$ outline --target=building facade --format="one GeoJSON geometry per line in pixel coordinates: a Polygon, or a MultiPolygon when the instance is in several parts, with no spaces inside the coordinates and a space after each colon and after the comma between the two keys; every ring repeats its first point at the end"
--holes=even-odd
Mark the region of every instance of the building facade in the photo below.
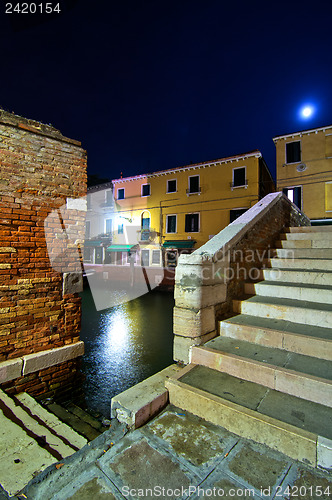
{"type": "Polygon", "coordinates": [[[276,147],[277,189],[284,192],[313,222],[323,220],[323,222],[332,221],[332,126],[325,127],[278,136],[273,139],[276,147]]]}
{"type": "MultiPolygon", "coordinates": [[[[94,226],[96,235],[103,229],[112,234],[112,244],[105,248],[103,255],[104,263],[123,265],[130,265],[130,258],[134,259],[134,263],[146,266],[163,266],[170,269],[176,265],[179,253],[189,253],[203,244],[268,193],[274,190],[274,183],[261,153],[257,151],[212,161],[189,165],[177,168],[113,180],[113,196],[114,200],[113,215],[107,215],[107,210],[99,210],[101,220],[98,226],[92,222],[93,211],[88,208],[87,219],[88,228],[94,226]]],[[[107,194],[104,194],[97,204],[106,203],[107,194]]],[[[100,245],[99,239],[95,237],[96,242],[100,245]]]]}

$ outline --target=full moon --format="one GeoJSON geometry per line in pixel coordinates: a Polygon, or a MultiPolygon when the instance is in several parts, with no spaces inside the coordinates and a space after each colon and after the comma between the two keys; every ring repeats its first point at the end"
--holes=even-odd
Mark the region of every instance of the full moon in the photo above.
{"type": "Polygon", "coordinates": [[[312,116],[313,112],[313,108],[310,106],[306,106],[302,109],[301,113],[303,118],[310,118],[308,117],[312,116]]]}

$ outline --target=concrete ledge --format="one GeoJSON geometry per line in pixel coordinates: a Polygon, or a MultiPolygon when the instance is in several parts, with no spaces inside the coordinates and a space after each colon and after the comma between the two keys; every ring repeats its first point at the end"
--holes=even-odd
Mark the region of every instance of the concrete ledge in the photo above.
{"type": "Polygon", "coordinates": [[[217,336],[216,330],[212,331],[200,336],[191,338],[192,337],[183,337],[179,335],[174,335],[173,350],[173,358],[174,360],[183,362],[187,364],[191,362],[191,353],[193,346],[198,346],[203,344],[208,341],[217,336]]]}
{"type": "Polygon", "coordinates": [[[0,384],[4,383],[11,380],[15,379],[21,376],[22,374],[23,360],[22,358],[18,358],[16,359],[5,361],[0,363],[0,384]]]}
{"type": "Polygon", "coordinates": [[[112,398],[111,405],[111,417],[130,427],[139,428],[168,404],[168,392],[165,386],[165,380],[179,371],[181,369],[175,363],[161,371],[112,398]]]}
{"type": "Polygon", "coordinates": [[[74,344],[72,344],[62,347],[48,350],[28,355],[23,357],[23,370],[22,374],[26,375],[67,361],[83,355],[84,353],[84,342],[81,341],[74,344]]]}

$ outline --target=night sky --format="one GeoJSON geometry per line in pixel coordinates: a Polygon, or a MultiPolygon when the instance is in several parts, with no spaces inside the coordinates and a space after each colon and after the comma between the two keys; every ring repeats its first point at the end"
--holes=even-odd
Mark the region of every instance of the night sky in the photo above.
{"type": "Polygon", "coordinates": [[[272,2],[205,0],[150,1],[136,0],[60,0],[61,14],[46,16],[5,14],[5,0],[0,0],[1,57],[0,104],[5,110],[46,123],[50,123],[68,137],[79,140],[88,153],[88,173],[110,178],[150,172],[242,153],[255,149],[261,150],[271,171],[275,173],[275,147],[272,140],[273,136],[332,124],[332,1],[286,1],[272,2]],[[315,109],[313,116],[305,120],[299,117],[300,106],[310,103],[315,109]]]}

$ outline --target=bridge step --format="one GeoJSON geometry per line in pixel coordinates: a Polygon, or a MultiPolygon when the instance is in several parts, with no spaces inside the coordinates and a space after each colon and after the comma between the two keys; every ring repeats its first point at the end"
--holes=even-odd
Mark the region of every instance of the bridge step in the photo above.
{"type": "Polygon", "coordinates": [[[224,337],[218,337],[201,346],[193,347],[191,360],[192,364],[198,364],[253,382],[257,383],[276,390],[328,406],[332,408],[332,374],[330,361],[285,351],[286,350],[257,345],[246,341],[224,337]]]}
{"type": "Polygon", "coordinates": [[[332,361],[332,329],[326,328],[287,321],[246,315],[240,314],[219,323],[220,335],[235,339],[242,340],[269,347],[283,349],[287,351],[328,360],[332,361]]]}
{"type": "Polygon", "coordinates": [[[306,269],[286,269],[279,268],[275,269],[263,269],[260,274],[260,280],[274,281],[292,283],[296,283],[306,285],[306,284],[323,285],[332,286],[332,271],[314,271],[306,269]]]}
{"type": "Polygon", "coordinates": [[[280,281],[264,281],[257,283],[245,283],[245,293],[249,295],[255,295],[269,297],[275,297],[293,299],[321,303],[322,301],[326,304],[332,304],[332,286],[311,284],[305,284],[284,282],[280,281]]]}
{"type": "MultiPolygon", "coordinates": [[[[332,259],[324,258],[310,258],[312,250],[309,250],[308,257],[304,258],[295,257],[293,258],[280,258],[282,257],[277,258],[273,257],[264,261],[264,264],[268,267],[280,269],[293,269],[316,271],[332,271],[332,259]]],[[[289,253],[289,250],[283,250],[289,253]]]]}
{"type": "Polygon", "coordinates": [[[254,296],[244,300],[233,300],[233,308],[234,312],[250,315],[289,321],[309,325],[329,328],[332,323],[332,309],[330,304],[321,303],[275,297],[270,297],[254,296]]]}
{"type": "Polygon", "coordinates": [[[297,460],[303,461],[312,466],[325,466],[327,461],[332,464],[332,428],[330,424],[332,411],[329,407],[277,391],[256,383],[250,382],[204,366],[190,364],[176,375],[178,376],[167,379],[166,383],[171,403],[217,425],[221,426],[236,434],[266,445],[283,453],[297,460]]]}

